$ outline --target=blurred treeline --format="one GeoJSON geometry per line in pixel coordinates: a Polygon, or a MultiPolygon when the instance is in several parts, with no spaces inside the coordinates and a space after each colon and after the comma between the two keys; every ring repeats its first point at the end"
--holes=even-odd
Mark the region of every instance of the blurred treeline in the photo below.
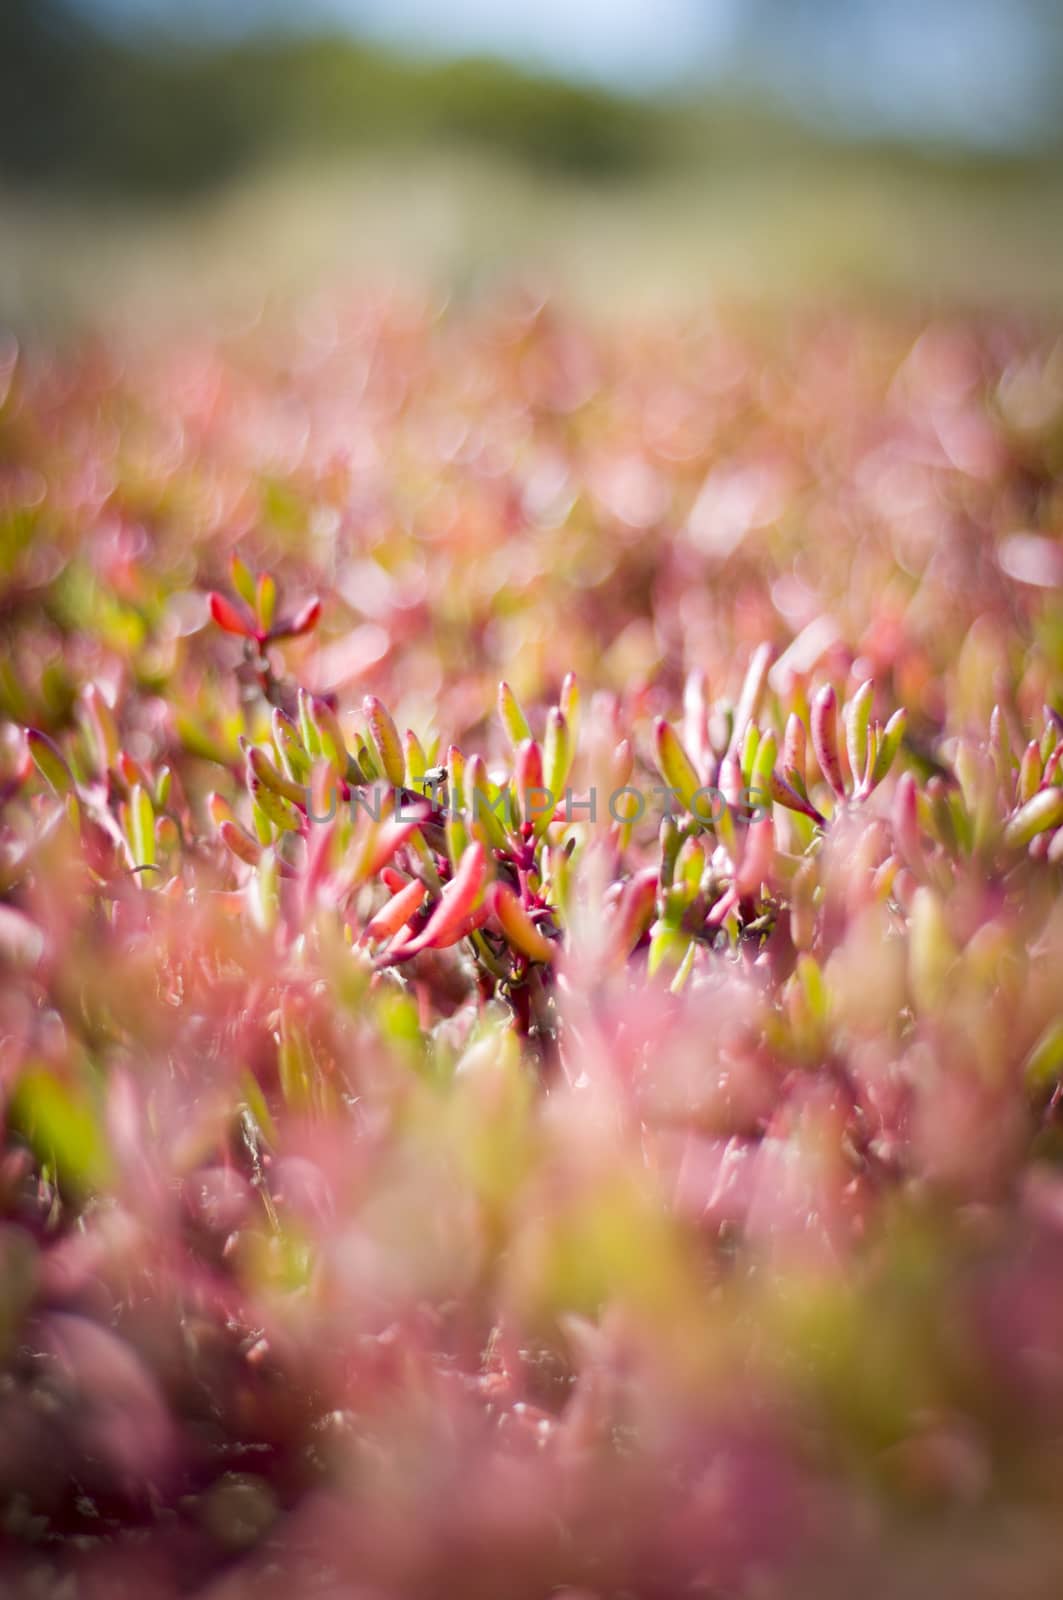
{"type": "Polygon", "coordinates": [[[0,0],[0,178],[131,192],[181,192],[216,181],[274,154],[467,139],[529,162],[594,174],[629,171],[660,158],[675,135],[665,110],[601,91],[528,75],[494,61],[415,63],[345,37],[308,37],[286,34],[211,45],[155,36],[127,43],[93,28],[59,0],[0,0]]]}
{"type": "MultiPolygon", "coordinates": [[[[473,145],[531,166],[595,179],[693,166],[733,171],[767,164],[791,169],[812,158],[866,161],[871,142],[818,128],[750,91],[641,100],[528,73],[495,61],[416,61],[340,34],[311,36],[289,31],[252,35],[227,44],[191,29],[187,38],[156,30],[125,39],[97,29],[66,0],[0,0],[0,181],[76,191],[160,197],[194,191],[277,157],[473,145]]],[[[878,151],[892,166],[940,162],[982,175],[1018,159],[878,140],[878,151]]],[[[781,0],[756,0],[769,38],[779,33],[781,0]]]]}

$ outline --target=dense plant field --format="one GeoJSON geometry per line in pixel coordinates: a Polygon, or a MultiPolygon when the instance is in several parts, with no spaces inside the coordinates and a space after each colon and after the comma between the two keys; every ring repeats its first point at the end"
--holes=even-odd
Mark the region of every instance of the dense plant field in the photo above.
{"type": "Polygon", "coordinates": [[[80,1597],[620,1597],[816,1595],[1055,1596],[1063,1579],[1063,605],[1063,346],[1032,326],[855,315],[597,329],[520,294],[463,310],[363,298],[214,342],[0,351],[0,1020],[5,1128],[0,1163],[0,1557],[5,1595],[80,1597]]]}

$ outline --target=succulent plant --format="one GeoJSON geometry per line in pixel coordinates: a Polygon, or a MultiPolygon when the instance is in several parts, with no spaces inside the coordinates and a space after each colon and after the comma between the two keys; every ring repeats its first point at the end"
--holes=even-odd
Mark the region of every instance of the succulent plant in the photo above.
{"type": "Polygon", "coordinates": [[[422,312],[385,300],[336,308],[334,349],[295,327],[224,346],[20,354],[0,411],[0,999],[5,1125],[0,1155],[1,1585],[12,1594],[495,1596],[805,1593],[979,1593],[1056,1593],[1063,1454],[1063,998],[1063,619],[1045,551],[1059,542],[1057,352],[1043,335],[998,321],[930,325],[852,314],[774,344],[742,322],[620,336],[549,311],[422,312]]]}

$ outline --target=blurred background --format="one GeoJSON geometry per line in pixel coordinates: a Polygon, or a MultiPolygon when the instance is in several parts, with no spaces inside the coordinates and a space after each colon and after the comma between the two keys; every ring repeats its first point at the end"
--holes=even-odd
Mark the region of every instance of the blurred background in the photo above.
{"type": "Polygon", "coordinates": [[[1063,7],[1054,0],[595,0],[47,0],[2,0],[0,7],[0,321],[58,329],[97,319],[180,318],[212,303],[231,316],[252,313],[265,298],[357,278],[437,282],[451,293],[513,271],[548,282],[595,307],[687,303],[715,292],[737,297],[873,295],[1057,311],[1063,296],[1063,7]]]}

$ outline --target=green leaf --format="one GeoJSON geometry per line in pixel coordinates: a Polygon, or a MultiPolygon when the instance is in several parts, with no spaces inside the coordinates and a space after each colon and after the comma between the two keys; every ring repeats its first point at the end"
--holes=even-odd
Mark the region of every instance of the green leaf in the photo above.
{"type": "Polygon", "coordinates": [[[402,786],[405,775],[405,759],[402,743],[393,719],[387,709],[377,697],[371,695],[364,698],[363,707],[374,751],[380,768],[392,785],[402,786]]]}
{"type": "Polygon", "coordinates": [[[254,577],[250,569],[235,551],[230,558],[230,574],[233,587],[237,593],[250,609],[254,611],[256,604],[256,586],[254,577]]]}
{"type": "Polygon", "coordinates": [[[249,879],[247,887],[248,905],[252,921],[261,932],[270,933],[276,926],[280,909],[280,888],[279,865],[275,850],[267,849],[263,853],[258,866],[249,879]]]}
{"type": "Polygon", "coordinates": [[[898,753],[906,731],[907,711],[902,707],[890,717],[886,724],[874,762],[871,775],[871,788],[875,787],[883,781],[891,769],[898,753]]]}
{"type": "Polygon", "coordinates": [[[773,733],[769,732],[761,736],[751,768],[749,785],[751,803],[755,808],[766,807],[770,814],[773,792],[773,779],[777,754],[777,742],[773,733]]]}
{"type": "Polygon", "coordinates": [[[42,1069],[35,1069],[21,1075],[17,1085],[10,1110],[11,1121],[31,1144],[39,1160],[53,1162],[61,1184],[83,1193],[101,1188],[107,1183],[111,1169],[111,1161],[97,1113],[84,1089],[65,1082],[42,1069]]]}
{"type": "Polygon", "coordinates": [[[549,712],[543,748],[543,771],[544,785],[559,804],[562,799],[574,756],[574,744],[568,723],[561,709],[556,707],[549,712]]]}
{"type": "Polygon", "coordinates": [[[277,592],[276,582],[270,573],[261,573],[258,579],[257,588],[253,603],[261,631],[268,633],[272,626],[275,616],[277,592]]]}
{"type": "Polygon", "coordinates": [[[694,814],[694,799],[700,786],[700,781],[692,762],[673,727],[662,718],[658,718],[654,728],[657,766],[668,786],[675,792],[684,810],[694,814]]]}
{"type": "Polygon", "coordinates": [[[507,682],[503,681],[499,684],[498,705],[499,716],[507,736],[514,750],[525,740],[532,738],[532,732],[526,716],[513,690],[507,682]]]}
{"type": "Polygon", "coordinates": [[[1063,1020],[1057,1020],[1049,1025],[1035,1045],[1024,1066],[1024,1080],[1028,1090],[1038,1096],[1046,1096],[1053,1090],[1063,1074],[1063,1020]]]}
{"type": "Polygon", "coordinates": [[[55,792],[61,796],[74,788],[73,776],[59,749],[47,735],[34,728],[27,731],[27,744],[35,766],[55,792]]]}
{"type": "Polygon", "coordinates": [[[405,772],[405,783],[409,789],[420,789],[423,785],[425,773],[428,767],[425,752],[416,734],[408,728],[404,740],[405,772]]]}
{"type": "Polygon", "coordinates": [[[1063,824],[1063,790],[1054,786],[1038,792],[1011,817],[1004,830],[1004,841],[1011,848],[1022,848],[1038,835],[1063,824]]]}
{"type": "Polygon", "coordinates": [[[84,692],[83,700],[84,712],[92,739],[97,768],[102,773],[114,766],[118,758],[120,742],[113,712],[97,685],[91,683],[84,692]]]}
{"type": "Polygon", "coordinates": [[[133,864],[138,869],[155,869],[156,856],[155,849],[155,816],[151,798],[143,787],[138,784],[133,789],[128,810],[128,834],[133,864]]]}

